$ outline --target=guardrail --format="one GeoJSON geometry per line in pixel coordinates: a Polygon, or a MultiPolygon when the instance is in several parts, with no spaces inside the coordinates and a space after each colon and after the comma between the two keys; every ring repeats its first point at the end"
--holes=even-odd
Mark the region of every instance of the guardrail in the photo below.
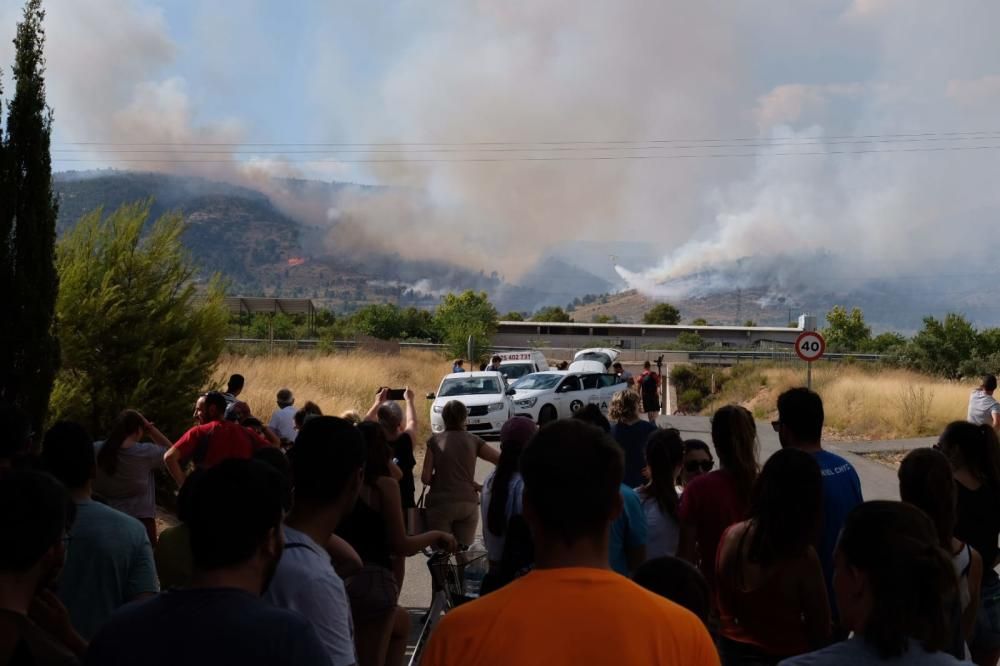
{"type": "MultiPolygon", "coordinates": [[[[301,350],[313,350],[323,346],[328,348],[344,350],[352,350],[363,346],[363,343],[351,340],[322,341],[318,339],[281,339],[225,338],[226,344],[301,350]]],[[[442,351],[447,349],[448,345],[437,343],[413,342],[398,342],[401,349],[420,349],[442,351]]],[[[529,350],[530,347],[494,346],[490,349],[497,351],[520,351],[529,350]]]]}
{"type": "MultiPolygon", "coordinates": [[[[637,350],[625,350],[621,359],[627,364],[642,360],[652,360],[661,355],[667,356],[665,363],[680,363],[687,362],[705,364],[725,365],[759,361],[798,362],[798,357],[793,351],[779,350],[666,350],[646,349],[641,351],[642,358],[628,358],[637,354],[637,350]]],[[[264,349],[298,350],[305,351],[318,349],[322,346],[329,349],[349,351],[362,347],[363,343],[352,340],[343,340],[323,342],[317,339],[283,339],[225,338],[228,345],[253,347],[264,349]]],[[[835,362],[880,362],[884,356],[878,354],[867,354],[827,353],[821,360],[835,362]]],[[[437,343],[415,342],[399,342],[400,349],[417,349],[443,351],[447,349],[447,345],[437,343]]],[[[574,349],[560,348],[538,348],[552,359],[572,357],[574,349]]],[[[493,351],[524,351],[532,348],[509,346],[492,346],[493,351]]]]}
{"type": "MultiPolygon", "coordinates": [[[[745,351],[690,351],[686,352],[689,361],[694,362],[715,363],[751,361],[765,360],[770,361],[801,361],[793,351],[767,350],[747,350],[745,351]]],[[[827,353],[820,360],[836,362],[880,362],[884,356],[877,354],[855,353],[827,353]]]]}

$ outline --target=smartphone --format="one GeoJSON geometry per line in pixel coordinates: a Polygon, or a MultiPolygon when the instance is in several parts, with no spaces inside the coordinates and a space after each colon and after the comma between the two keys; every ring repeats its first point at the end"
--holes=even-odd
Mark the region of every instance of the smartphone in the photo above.
{"type": "MultiPolygon", "coordinates": [[[[389,389],[387,399],[396,401],[405,399],[405,389],[389,389]]],[[[376,390],[376,394],[379,394],[386,387],[380,387],[376,390]]]]}

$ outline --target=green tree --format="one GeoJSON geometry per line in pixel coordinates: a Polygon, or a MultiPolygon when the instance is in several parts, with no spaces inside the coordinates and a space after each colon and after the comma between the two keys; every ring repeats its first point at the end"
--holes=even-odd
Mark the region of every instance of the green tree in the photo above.
{"type": "Polygon", "coordinates": [[[560,307],[556,306],[549,306],[540,309],[532,316],[531,321],[540,322],[569,322],[573,321],[570,315],[560,307]]]}
{"type": "Polygon", "coordinates": [[[519,312],[515,311],[511,311],[504,315],[503,320],[506,321],[523,322],[525,319],[523,314],[519,312]]]}
{"type": "Polygon", "coordinates": [[[136,407],[167,432],[178,432],[189,420],[194,396],[208,384],[224,343],[228,316],[223,304],[223,286],[215,279],[201,292],[194,283],[195,268],[181,246],[183,219],[178,215],[164,215],[142,234],[150,209],[150,202],[123,206],[106,218],[100,210],[87,214],[59,245],[58,259],[61,281],[57,310],[63,336],[61,369],[55,383],[52,408],[55,418],[71,418],[86,423],[94,434],[104,433],[121,408],[136,407]]]}
{"type": "Polygon", "coordinates": [[[253,338],[263,339],[286,340],[299,339],[299,328],[294,317],[281,311],[277,313],[260,313],[255,316],[253,331],[253,338]]]}
{"type": "Polygon", "coordinates": [[[444,296],[435,313],[434,322],[443,343],[448,345],[449,355],[456,358],[465,358],[467,341],[470,336],[474,337],[473,361],[481,360],[488,351],[493,336],[497,331],[498,314],[496,309],[489,301],[486,293],[468,290],[460,294],[449,293],[444,296]]]}
{"type": "Polygon", "coordinates": [[[681,317],[679,310],[674,306],[668,303],[658,303],[645,313],[642,323],[654,325],[676,325],[680,323],[681,317]]]}
{"type": "Polygon", "coordinates": [[[385,340],[402,339],[404,330],[404,316],[397,305],[389,303],[366,305],[355,312],[352,318],[353,326],[358,333],[385,340]]]}
{"type": "Polygon", "coordinates": [[[906,338],[902,335],[896,332],[884,332],[871,339],[867,346],[867,350],[873,353],[882,354],[888,353],[891,350],[905,346],[907,342],[906,338]]]}
{"type": "Polygon", "coordinates": [[[708,326],[708,323],[706,319],[702,318],[697,318],[693,320],[692,319],[691,325],[694,326],[708,326]]]}
{"type": "Polygon", "coordinates": [[[985,357],[995,354],[1000,353],[1000,328],[989,328],[979,331],[977,336],[976,351],[977,355],[985,357]]]}
{"type": "Polygon", "coordinates": [[[704,342],[702,337],[697,332],[685,331],[678,335],[676,346],[679,349],[687,351],[694,350],[701,350],[704,346],[704,342]]]}
{"type": "Polygon", "coordinates": [[[438,341],[439,337],[434,326],[433,315],[430,311],[413,307],[409,307],[401,312],[402,324],[402,339],[412,340],[410,339],[428,340],[434,342],[438,341]]]}
{"type": "Polygon", "coordinates": [[[605,324],[612,323],[617,323],[617,318],[613,316],[605,314],[596,314],[592,319],[593,323],[605,324]]]}
{"type": "Polygon", "coordinates": [[[849,313],[844,306],[836,305],[826,315],[828,326],[823,332],[829,350],[837,352],[860,352],[867,348],[871,339],[871,329],[865,322],[863,313],[860,308],[854,307],[849,313]]]}
{"type": "Polygon", "coordinates": [[[756,327],[757,323],[753,320],[752,319],[748,319],[743,322],[743,327],[747,327],[749,328],[756,327]]]}
{"type": "Polygon", "coordinates": [[[952,378],[958,378],[962,373],[962,365],[974,356],[978,340],[976,330],[961,314],[949,313],[940,321],[931,316],[924,317],[924,326],[914,337],[905,354],[906,363],[915,369],[952,378]]]}
{"type": "Polygon", "coordinates": [[[46,103],[43,53],[45,36],[42,24],[45,15],[40,0],[27,0],[15,37],[14,95],[8,106],[5,135],[0,134],[0,251],[0,291],[5,299],[7,320],[0,348],[0,399],[17,404],[28,413],[37,432],[41,429],[48,410],[53,383],[59,364],[59,347],[54,322],[58,284],[55,262],[57,203],[53,194],[50,151],[52,112],[46,103]]]}

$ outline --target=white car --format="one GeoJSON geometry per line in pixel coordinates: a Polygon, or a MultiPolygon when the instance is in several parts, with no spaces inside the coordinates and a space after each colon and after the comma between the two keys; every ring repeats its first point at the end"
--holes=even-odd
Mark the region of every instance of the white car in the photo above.
{"type": "Polygon", "coordinates": [[[542,352],[534,350],[529,351],[503,352],[496,354],[501,358],[500,371],[509,383],[532,373],[544,371],[549,369],[549,364],[542,352]]]}
{"type": "Polygon", "coordinates": [[[487,372],[456,373],[445,375],[436,394],[428,394],[427,398],[433,400],[430,411],[431,430],[435,433],[444,432],[445,426],[441,413],[445,404],[453,400],[461,401],[468,409],[467,431],[480,435],[498,435],[504,423],[514,415],[513,394],[500,372],[487,372]]]}
{"type": "Polygon", "coordinates": [[[574,356],[574,361],[569,365],[569,370],[575,372],[611,372],[611,367],[615,360],[619,357],[621,352],[615,349],[607,348],[588,348],[578,351],[574,356]]]}
{"type": "Polygon", "coordinates": [[[511,385],[515,392],[514,401],[516,414],[531,418],[541,425],[559,419],[568,417],[587,404],[596,404],[606,416],[612,399],[616,392],[626,389],[628,385],[614,374],[599,372],[548,371],[525,376],[511,385]]]}

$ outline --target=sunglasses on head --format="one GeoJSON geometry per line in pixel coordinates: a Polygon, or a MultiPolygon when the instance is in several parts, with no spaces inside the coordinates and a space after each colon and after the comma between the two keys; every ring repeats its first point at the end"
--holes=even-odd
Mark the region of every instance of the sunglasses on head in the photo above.
{"type": "Polygon", "coordinates": [[[708,472],[712,470],[714,466],[714,461],[710,460],[704,460],[700,461],[694,460],[684,463],[684,467],[687,472],[696,472],[700,470],[703,472],[708,472]]]}

